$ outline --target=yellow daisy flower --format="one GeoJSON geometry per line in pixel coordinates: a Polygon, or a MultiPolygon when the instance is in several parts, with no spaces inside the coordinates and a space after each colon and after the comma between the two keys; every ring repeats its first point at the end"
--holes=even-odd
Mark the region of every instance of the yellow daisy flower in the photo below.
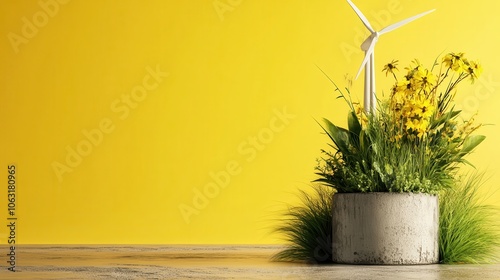
{"type": "Polygon", "coordinates": [[[470,61],[467,67],[466,73],[470,74],[470,77],[473,84],[477,78],[482,74],[483,70],[482,66],[478,63],[474,61],[470,61]]]}
{"type": "Polygon", "coordinates": [[[405,117],[407,118],[411,118],[414,117],[415,114],[414,109],[414,105],[410,102],[406,102],[403,106],[401,114],[405,117]]]}
{"type": "Polygon", "coordinates": [[[399,71],[397,67],[398,60],[392,60],[391,62],[385,65],[382,71],[384,72],[385,71],[386,73],[386,77],[390,72],[393,75],[395,75],[394,71],[396,70],[399,71]]]}
{"type": "Polygon", "coordinates": [[[415,107],[414,111],[416,115],[418,115],[423,118],[427,119],[431,117],[434,112],[435,108],[435,106],[427,99],[425,99],[416,106],[415,107]]]}
{"type": "Polygon", "coordinates": [[[419,121],[418,125],[416,125],[417,135],[418,138],[424,138],[422,137],[426,136],[427,130],[429,123],[429,121],[425,119],[423,119],[419,121]]]}
{"type": "Polygon", "coordinates": [[[410,80],[406,80],[406,79],[402,81],[401,81],[396,84],[396,89],[397,91],[405,94],[409,94],[413,92],[413,86],[410,80]]]}
{"type": "Polygon", "coordinates": [[[424,90],[428,92],[432,90],[436,83],[436,76],[430,71],[426,69],[419,69],[415,74],[413,79],[414,79],[416,85],[424,90]]]}
{"type": "Polygon", "coordinates": [[[406,123],[405,124],[406,130],[416,130],[416,126],[414,121],[410,118],[408,118],[406,123]]]}
{"type": "Polygon", "coordinates": [[[354,103],[354,105],[355,113],[357,117],[360,122],[360,124],[364,127],[367,125],[368,121],[368,119],[365,113],[365,111],[363,107],[358,103],[354,103]]]}
{"type": "Polygon", "coordinates": [[[456,72],[460,73],[463,72],[464,68],[464,62],[465,58],[464,57],[464,53],[456,53],[458,54],[453,53],[449,53],[443,58],[443,62],[445,66],[451,69],[456,72]]]}

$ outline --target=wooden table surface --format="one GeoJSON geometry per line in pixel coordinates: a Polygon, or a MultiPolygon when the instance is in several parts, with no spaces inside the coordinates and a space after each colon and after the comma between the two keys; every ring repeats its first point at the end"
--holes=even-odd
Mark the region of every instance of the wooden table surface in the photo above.
{"type": "Polygon", "coordinates": [[[8,247],[4,246],[0,247],[0,279],[500,279],[500,264],[484,265],[431,265],[409,266],[315,265],[271,262],[269,258],[283,247],[268,245],[237,246],[233,245],[212,245],[208,246],[196,245],[81,245],[25,245],[16,247],[16,273],[8,270],[8,247]]]}

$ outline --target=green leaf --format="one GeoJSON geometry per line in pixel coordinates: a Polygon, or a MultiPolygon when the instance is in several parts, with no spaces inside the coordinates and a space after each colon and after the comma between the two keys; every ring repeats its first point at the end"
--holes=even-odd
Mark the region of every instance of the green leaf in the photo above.
{"type": "Polygon", "coordinates": [[[348,115],[348,127],[350,132],[358,137],[362,129],[358,119],[355,113],[356,112],[350,111],[348,115]]]}
{"type": "Polygon", "coordinates": [[[486,137],[482,135],[473,135],[468,137],[467,137],[464,142],[463,146],[460,152],[464,155],[471,152],[474,148],[482,142],[486,137]]]}
{"type": "Polygon", "coordinates": [[[475,168],[475,166],[470,162],[464,159],[459,159],[461,160],[459,162],[463,163],[472,167],[475,168]]]}
{"type": "Polygon", "coordinates": [[[369,140],[365,132],[366,131],[361,130],[359,137],[360,146],[360,150],[361,152],[365,152],[368,148],[370,144],[369,141],[369,140]]]}
{"type": "Polygon", "coordinates": [[[461,111],[451,111],[449,112],[448,112],[443,115],[438,119],[434,122],[433,123],[431,128],[435,128],[439,126],[447,121],[452,119],[456,117],[461,111]]]}
{"type": "Polygon", "coordinates": [[[326,128],[322,126],[323,130],[327,133],[330,138],[335,144],[340,151],[345,154],[348,154],[349,133],[346,129],[342,128],[336,126],[328,120],[324,119],[325,125],[326,123],[326,128]]]}

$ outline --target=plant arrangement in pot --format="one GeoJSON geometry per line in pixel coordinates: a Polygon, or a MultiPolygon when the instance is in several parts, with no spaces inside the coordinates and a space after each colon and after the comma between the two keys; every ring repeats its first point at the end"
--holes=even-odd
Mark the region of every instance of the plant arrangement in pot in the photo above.
{"type": "Polygon", "coordinates": [[[292,245],[275,255],[274,259],[284,261],[304,261],[318,263],[405,264],[472,262],[480,262],[492,257],[499,244],[500,234],[495,212],[486,206],[481,205],[477,189],[480,182],[479,174],[465,180],[457,174],[461,165],[473,165],[465,159],[486,137],[473,134],[482,125],[474,123],[474,119],[462,119],[461,112],[455,109],[453,102],[459,84],[465,81],[475,82],[482,71],[480,64],[469,60],[461,53],[449,53],[427,70],[419,61],[414,60],[401,77],[397,75],[399,71],[397,61],[393,61],[384,67],[386,74],[394,77],[395,81],[388,97],[378,101],[378,109],[367,114],[359,104],[352,101],[348,88],[346,95],[333,83],[340,96],[348,105],[347,128],[342,128],[325,119],[322,128],[331,141],[331,150],[322,150],[323,155],[316,169],[320,186],[316,186],[316,196],[302,192],[302,206],[289,208],[287,219],[276,229],[285,235],[292,245]],[[438,207],[438,194],[442,206],[438,207]]]}
{"type": "Polygon", "coordinates": [[[440,64],[435,62],[431,69],[427,69],[417,60],[413,61],[402,78],[397,76],[398,66],[396,60],[388,64],[383,69],[394,77],[395,83],[387,99],[379,100],[376,112],[366,112],[336,86],[337,90],[350,107],[347,129],[337,126],[325,119],[324,130],[331,140],[334,151],[323,150],[323,162],[318,168],[319,182],[334,188],[337,192],[333,205],[333,236],[332,247],[333,261],[343,263],[396,264],[438,263],[438,192],[454,186],[459,165],[467,162],[464,158],[486,137],[472,134],[481,126],[474,124],[473,119],[460,120],[460,111],[454,110],[453,101],[457,87],[464,80],[476,81],[482,70],[478,63],[466,59],[462,53],[450,53],[445,56],[440,64]]]}

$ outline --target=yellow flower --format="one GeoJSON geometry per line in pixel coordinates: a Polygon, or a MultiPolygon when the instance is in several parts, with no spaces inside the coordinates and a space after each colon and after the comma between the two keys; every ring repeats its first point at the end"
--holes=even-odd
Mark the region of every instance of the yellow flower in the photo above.
{"type": "Polygon", "coordinates": [[[464,57],[464,53],[456,53],[458,54],[453,53],[449,53],[443,58],[443,62],[445,66],[459,73],[463,72],[465,70],[464,68],[466,59],[464,57]]]}
{"type": "Polygon", "coordinates": [[[483,70],[482,66],[478,63],[474,61],[470,61],[467,66],[467,68],[466,72],[471,75],[470,76],[472,83],[482,74],[483,70]]]}
{"type": "Polygon", "coordinates": [[[397,84],[394,84],[391,88],[391,97],[392,97],[398,93],[397,88],[397,84]]]}
{"type": "Polygon", "coordinates": [[[414,104],[411,102],[406,101],[402,108],[402,112],[401,113],[403,117],[409,118],[413,117],[415,113],[414,112],[414,104]]]}
{"type": "Polygon", "coordinates": [[[421,69],[422,65],[419,61],[420,60],[414,59],[411,63],[409,67],[405,67],[406,70],[408,71],[406,76],[404,77],[408,80],[412,80],[413,77],[416,71],[420,71],[418,70],[421,69]]]}
{"type": "Polygon", "coordinates": [[[418,138],[422,138],[426,136],[426,130],[420,130],[419,128],[417,135],[418,138]]]}
{"type": "Polygon", "coordinates": [[[365,113],[365,111],[363,107],[358,103],[353,103],[354,105],[355,113],[362,126],[362,127],[366,127],[367,123],[368,123],[368,119],[365,113]]]}
{"type": "Polygon", "coordinates": [[[410,136],[415,135],[419,138],[423,138],[427,135],[427,131],[430,123],[427,119],[422,119],[408,118],[406,121],[405,126],[405,130],[409,132],[408,135],[409,138],[413,138],[410,136]]]}
{"type": "Polygon", "coordinates": [[[394,75],[395,75],[394,70],[400,71],[397,68],[397,66],[398,60],[392,60],[391,62],[385,65],[382,71],[384,71],[386,72],[386,76],[390,73],[394,75]]]}
{"type": "Polygon", "coordinates": [[[426,134],[429,123],[429,121],[425,119],[421,119],[423,120],[418,121],[417,125],[416,123],[415,125],[417,133],[417,137],[421,138],[425,136],[426,134]]]}
{"type": "Polygon", "coordinates": [[[411,62],[410,67],[408,67],[405,69],[412,70],[418,70],[421,66],[422,68],[422,65],[418,59],[413,59],[411,62]]]}
{"type": "Polygon", "coordinates": [[[410,118],[408,118],[406,123],[405,124],[406,130],[416,130],[416,125],[414,121],[410,118]]]}
{"type": "Polygon", "coordinates": [[[403,104],[405,99],[405,96],[403,92],[397,91],[393,93],[392,98],[392,104],[399,105],[403,104]]]}
{"type": "Polygon", "coordinates": [[[396,84],[396,91],[406,94],[411,94],[414,90],[413,91],[413,86],[410,80],[406,80],[406,79],[402,81],[401,81],[396,84]]]}
{"type": "Polygon", "coordinates": [[[436,78],[434,74],[430,71],[426,69],[419,68],[414,75],[413,79],[418,87],[428,92],[432,90],[436,83],[436,78]]]}
{"type": "Polygon", "coordinates": [[[416,115],[418,115],[423,118],[426,119],[430,118],[434,112],[435,108],[435,106],[427,99],[425,99],[425,100],[415,106],[415,107],[414,111],[416,115]]]}

